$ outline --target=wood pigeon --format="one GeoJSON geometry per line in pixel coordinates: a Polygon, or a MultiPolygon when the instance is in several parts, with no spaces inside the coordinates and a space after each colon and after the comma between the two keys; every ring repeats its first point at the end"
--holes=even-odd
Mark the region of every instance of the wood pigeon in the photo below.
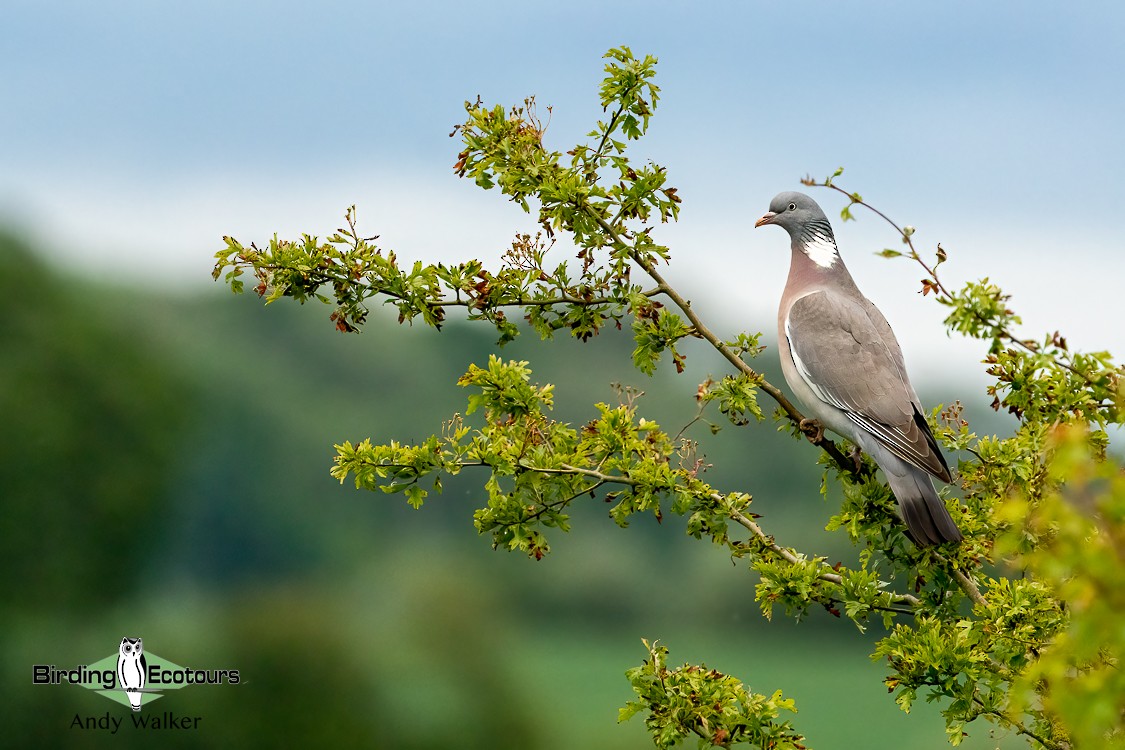
{"type": "Polygon", "coordinates": [[[950,483],[950,470],[925,419],[916,392],[910,384],[899,344],[885,318],[857,287],[839,255],[830,222],[814,200],[799,192],[782,192],[771,201],[770,210],[755,223],[756,228],[770,223],[783,227],[791,236],[792,257],[788,280],[781,299],[778,320],[778,337],[782,370],[787,383],[818,423],[819,436],[825,427],[845,437],[869,454],[884,472],[915,544],[923,547],[964,538],[934,488],[931,476],[950,483]]]}

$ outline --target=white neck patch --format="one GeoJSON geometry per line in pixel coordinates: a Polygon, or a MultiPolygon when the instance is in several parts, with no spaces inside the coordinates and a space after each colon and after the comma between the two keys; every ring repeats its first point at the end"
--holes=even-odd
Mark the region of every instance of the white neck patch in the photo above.
{"type": "Polygon", "coordinates": [[[801,243],[802,250],[816,265],[822,268],[829,268],[836,264],[839,257],[836,245],[831,238],[818,232],[811,232],[801,243]]]}

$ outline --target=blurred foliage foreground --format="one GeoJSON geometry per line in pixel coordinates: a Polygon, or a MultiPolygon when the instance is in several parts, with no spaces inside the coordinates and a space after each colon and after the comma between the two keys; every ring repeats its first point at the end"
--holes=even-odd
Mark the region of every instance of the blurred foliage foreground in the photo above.
{"type": "MultiPolygon", "coordinates": [[[[596,405],[596,416],[578,427],[555,418],[555,386],[538,384],[526,362],[492,357],[457,380],[468,391],[468,406],[418,442],[340,442],[333,475],[368,490],[403,494],[415,508],[462,472],[481,472],[488,501],[474,512],[473,523],[495,546],[542,559],[551,550],[549,533],[569,530],[573,506],[597,497],[610,504],[610,516],[622,528],[639,516],[681,515],[690,537],[709,540],[758,576],[756,599],[767,618],[777,608],[797,618],[818,607],[865,628],[873,618],[888,630],[872,654],[886,668],[884,683],[904,712],[920,697],[940,701],[950,744],[961,744],[971,723],[988,722],[1045,748],[1124,746],[1125,677],[1117,664],[1124,646],[1125,476],[1107,455],[1108,429],[1125,418],[1120,367],[1105,353],[1073,353],[1058,332],[1040,340],[1020,338],[1005,294],[986,279],[952,291],[937,274],[948,255],[940,246],[930,263],[914,248],[913,229],[889,221],[904,245],[883,255],[907,257],[923,269],[922,292],[948,308],[946,327],[985,342],[993,407],[1014,414],[1018,425],[1009,437],[975,435],[956,404],[933,410],[931,425],[948,450],[957,453],[960,499],[947,502],[965,542],[918,550],[905,538],[890,493],[870,464],[858,465],[847,457],[847,447],[818,439],[825,487],[842,487],[843,505],[827,523],[859,548],[854,564],[830,563],[826,554],[795,549],[757,520],[748,487],[726,492],[704,479],[698,444],[661,428],[629,393],[596,405]]],[[[322,242],[313,236],[249,247],[229,237],[214,269],[238,292],[248,270],[265,300],[320,298],[335,306],[330,318],[341,332],[360,330],[371,299],[396,307],[399,321],[419,320],[438,329],[452,310],[491,324],[504,344],[520,333],[508,315],[518,313],[545,340],[562,331],[585,341],[607,326],[632,329],[634,367],[650,375],[665,361],[682,373],[687,340],[701,339],[724,360],[730,374],[702,382],[695,391],[701,418],[715,409],[736,425],[764,418],[759,399],[763,393],[777,405],[776,419],[797,437],[802,414],[754,365],[760,335],[750,331],[726,340],[714,333],[659,271],[671,252],[656,240],[658,224],[676,219],[681,201],[662,166],[627,157],[629,143],[643,138],[656,108],[655,59],[611,49],[599,98],[607,118],[565,154],[545,145],[545,128],[532,99],[513,109],[467,102],[456,173],[539,214],[540,236],[518,236],[496,271],[475,260],[454,266],[415,264],[405,267],[358,232],[351,209],[345,226],[322,242]],[[563,232],[578,249],[577,263],[547,264],[553,238],[563,232]]],[[[656,746],[669,747],[694,734],[701,745],[805,748],[793,719],[794,702],[780,693],[756,694],[735,678],[699,664],[671,668],[664,646],[647,642],[647,659],[627,673],[636,697],[621,710],[622,719],[641,714],[656,746]]],[[[818,185],[847,195],[844,220],[863,199],[832,184],[839,171],[818,185]]]]}

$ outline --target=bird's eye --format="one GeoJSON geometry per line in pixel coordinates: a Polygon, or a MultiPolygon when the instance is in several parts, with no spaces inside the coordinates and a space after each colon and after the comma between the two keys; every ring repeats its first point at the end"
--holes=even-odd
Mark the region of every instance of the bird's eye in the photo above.
{"type": "Polygon", "coordinates": [[[796,204],[794,203],[790,203],[787,209],[791,211],[796,209],[796,204]]]}

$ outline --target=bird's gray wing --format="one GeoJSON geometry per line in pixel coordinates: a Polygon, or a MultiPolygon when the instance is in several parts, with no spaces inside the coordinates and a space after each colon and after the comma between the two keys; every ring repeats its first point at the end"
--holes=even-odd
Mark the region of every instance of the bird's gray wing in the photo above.
{"type": "Polygon", "coordinates": [[[827,291],[819,291],[799,298],[791,306],[785,321],[785,333],[798,373],[821,400],[844,411],[848,419],[875,438],[896,456],[946,482],[951,481],[948,466],[922,414],[904,368],[901,352],[889,326],[874,307],[827,291]]]}

